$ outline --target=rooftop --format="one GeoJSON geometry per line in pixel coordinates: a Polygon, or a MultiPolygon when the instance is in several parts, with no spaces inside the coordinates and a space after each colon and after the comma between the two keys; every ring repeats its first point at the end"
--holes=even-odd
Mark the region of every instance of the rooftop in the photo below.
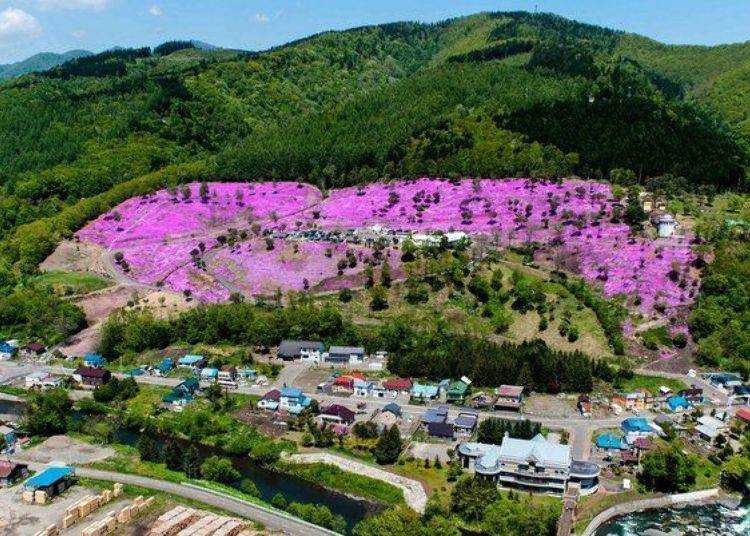
{"type": "Polygon", "coordinates": [[[50,467],[46,469],[25,481],[23,485],[26,488],[43,488],[48,487],[73,474],[73,468],[69,466],[63,467],[50,467]]]}
{"type": "Polygon", "coordinates": [[[524,386],[506,385],[501,385],[496,392],[499,396],[517,398],[523,395],[524,386]]]}

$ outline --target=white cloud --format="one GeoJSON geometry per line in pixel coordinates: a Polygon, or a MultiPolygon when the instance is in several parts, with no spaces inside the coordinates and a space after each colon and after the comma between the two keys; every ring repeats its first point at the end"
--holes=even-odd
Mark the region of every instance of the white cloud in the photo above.
{"type": "Polygon", "coordinates": [[[63,9],[70,10],[88,10],[99,11],[107,7],[111,0],[38,0],[39,7],[43,10],[63,9]]]}
{"type": "Polygon", "coordinates": [[[81,38],[83,37],[88,33],[84,30],[76,30],[72,32],[71,31],[71,36],[75,38],[81,38]]]}
{"type": "Polygon", "coordinates": [[[161,7],[157,5],[152,5],[148,10],[149,14],[155,17],[158,17],[163,15],[163,11],[161,7]]]}
{"type": "Polygon", "coordinates": [[[35,17],[20,9],[12,7],[9,7],[0,12],[0,41],[12,41],[24,37],[33,36],[38,34],[42,31],[42,27],[35,17]]]}
{"type": "Polygon", "coordinates": [[[259,23],[264,24],[268,23],[270,19],[269,16],[263,13],[256,13],[255,16],[255,20],[259,23]]]}

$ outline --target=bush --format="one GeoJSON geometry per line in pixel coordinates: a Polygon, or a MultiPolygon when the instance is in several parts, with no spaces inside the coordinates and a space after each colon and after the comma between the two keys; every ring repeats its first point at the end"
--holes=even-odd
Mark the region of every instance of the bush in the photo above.
{"type": "Polygon", "coordinates": [[[672,341],[673,345],[677,348],[685,348],[687,344],[687,338],[686,334],[682,333],[678,333],[673,337],[672,341]]]}
{"type": "Polygon", "coordinates": [[[200,467],[200,471],[203,478],[220,483],[229,484],[233,482],[239,478],[240,474],[233,466],[230,459],[216,456],[211,456],[204,461],[200,467]]]}
{"type": "Polygon", "coordinates": [[[338,295],[338,299],[343,303],[347,303],[352,301],[353,297],[353,292],[348,288],[343,288],[339,290],[338,295]]]}

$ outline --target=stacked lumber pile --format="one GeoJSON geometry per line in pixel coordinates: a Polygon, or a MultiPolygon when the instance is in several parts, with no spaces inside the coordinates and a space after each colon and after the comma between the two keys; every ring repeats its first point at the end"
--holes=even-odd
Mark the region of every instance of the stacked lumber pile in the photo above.
{"type": "Polygon", "coordinates": [[[240,519],[217,515],[182,506],[178,506],[161,515],[149,531],[148,536],[253,536],[261,533],[250,529],[249,523],[240,519]]]}

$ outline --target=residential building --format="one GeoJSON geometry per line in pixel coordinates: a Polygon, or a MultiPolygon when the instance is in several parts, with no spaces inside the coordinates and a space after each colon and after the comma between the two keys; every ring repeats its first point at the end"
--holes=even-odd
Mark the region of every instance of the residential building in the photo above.
{"type": "Polygon", "coordinates": [[[299,388],[286,387],[280,390],[279,404],[279,408],[287,411],[290,413],[295,415],[300,413],[311,404],[312,400],[302,392],[299,388]]]}
{"type": "Polygon", "coordinates": [[[636,389],[631,392],[625,393],[618,393],[612,396],[611,402],[628,411],[638,410],[639,411],[651,408],[653,406],[654,398],[651,392],[645,389],[636,389]]]}
{"type": "Polygon", "coordinates": [[[703,388],[692,387],[692,388],[680,390],[677,394],[685,398],[689,402],[693,404],[701,403],[703,399],[703,388]]]}
{"type": "Polygon", "coordinates": [[[464,377],[459,380],[451,383],[450,383],[446,391],[446,400],[451,403],[462,404],[468,394],[471,382],[468,378],[464,377]]]}
{"type": "Polygon", "coordinates": [[[181,411],[190,403],[195,399],[197,391],[199,390],[199,380],[193,377],[187,379],[172,389],[171,393],[162,398],[163,405],[168,409],[175,411],[181,411]]]}
{"type": "Polygon", "coordinates": [[[687,410],[692,407],[692,404],[684,397],[677,395],[671,397],[667,399],[667,405],[672,412],[679,412],[687,410]]]}
{"type": "Polygon", "coordinates": [[[577,406],[579,411],[583,417],[590,418],[592,410],[592,403],[590,398],[588,394],[580,394],[577,401],[577,406]]]}
{"type": "Polygon", "coordinates": [[[205,367],[205,360],[204,356],[198,355],[186,355],[178,360],[177,364],[179,367],[195,369],[205,367]]]}
{"type": "Polygon", "coordinates": [[[278,389],[273,389],[265,394],[262,398],[258,403],[258,408],[263,409],[270,410],[274,410],[278,409],[281,393],[278,389]]]}
{"type": "Polygon", "coordinates": [[[37,342],[31,342],[21,348],[20,353],[23,357],[30,358],[39,357],[43,355],[46,351],[46,347],[42,344],[37,342]]]}
{"type": "Polygon", "coordinates": [[[729,373],[713,373],[708,376],[710,381],[712,385],[728,390],[737,385],[741,385],[742,383],[741,379],[738,375],[729,373]]]}
{"type": "Polygon", "coordinates": [[[354,386],[355,378],[350,375],[342,375],[337,377],[333,379],[332,391],[333,393],[344,394],[350,394],[354,392],[354,386]]]}
{"type": "Polygon", "coordinates": [[[402,412],[400,406],[394,403],[389,403],[379,413],[377,417],[377,424],[380,429],[388,428],[399,423],[402,417],[402,412]]]}
{"type": "Polygon", "coordinates": [[[523,386],[509,385],[501,385],[496,391],[497,398],[495,401],[494,406],[496,410],[515,411],[519,411],[522,405],[524,388],[523,386]]]}
{"type": "Polygon", "coordinates": [[[105,363],[103,356],[99,354],[90,353],[85,355],[84,362],[85,367],[97,368],[101,368],[105,363]]]}
{"type": "Polygon", "coordinates": [[[18,352],[18,348],[4,341],[0,340],[0,360],[10,360],[16,356],[18,352]]]}
{"type": "Polygon", "coordinates": [[[370,393],[373,398],[378,398],[382,399],[387,397],[388,392],[383,385],[382,382],[377,381],[373,381],[372,384],[371,393],[370,393]]]}
{"type": "Polygon", "coordinates": [[[174,362],[169,358],[164,358],[161,362],[157,364],[154,368],[155,373],[159,376],[165,376],[173,370],[174,366],[174,362]]]}
{"type": "Polygon", "coordinates": [[[355,413],[345,406],[337,404],[331,404],[321,409],[319,416],[320,420],[325,423],[334,424],[342,424],[348,426],[354,423],[355,419],[355,413]]]}
{"type": "Polygon", "coordinates": [[[492,408],[496,400],[496,397],[488,393],[484,392],[479,392],[471,397],[471,401],[470,403],[471,407],[478,409],[485,409],[492,408]]]}
{"type": "Polygon", "coordinates": [[[395,396],[404,395],[409,395],[411,391],[413,385],[411,379],[390,379],[382,382],[382,387],[390,394],[395,396]]]}
{"type": "Polygon", "coordinates": [[[428,408],[421,418],[421,422],[425,425],[429,425],[431,423],[442,422],[446,422],[448,417],[448,406],[442,405],[437,408],[428,408]]]}
{"type": "Polygon", "coordinates": [[[479,478],[489,480],[500,486],[539,492],[564,493],[568,482],[577,483],[580,487],[582,496],[594,493],[598,488],[600,467],[592,463],[572,460],[570,446],[550,443],[541,435],[529,440],[511,438],[506,435],[500,446],[480,443],[462,443],[458,448],[459,459],[464,469],[475,474],[479,478]]]}
{"type": "Polygon", "coordinates": [[[655,444],[651,439],[647,437],[640,437],[635,439],[631,445],[635,451],[639,456],[643,453],[655,449],[655,444]]]}
{"type": "Polygon", "coordinates": [[[51,373],[44,371],[36,371],[25,377],[25,385],[27,389],[43,389],[60,387],[63,382],[63,378],[51,376],[51,373]]]}
{"type": "Polygon", "coordinates": [[[330,346],[328,352],[324,356],[324,361],[330,363],[350,363],[354,364],[363,362],[365,358],[365,351],[363,347],[337,346],[330,346]]]}
{"type": "Polygon", "coordinates": [[[622,438],[614,434],[606,433],[602,434],[597,438],[596,443],[597,448],[604,450],[621,450],[627,448],[627,445],[624,443],[622,438]]]}
{"type": "Polygon", "coordinates": [[[322,342],[318,341],[284,340],[280,343],[277,353],[278,357],[286,361],[303,358],[319,363],[324,351],[324,346],[322,342]]]}
{"type": "Polygon", "coordinates": [[[0,437],[4,438],[6,446],[11,446],[15,444],[17,437],[15,429],[14,429],[9,426],[4,424],[0,424],[0,437]]]}
{"type": "Polygon", "coordinates": [[[427,424],[427,431],[429,436],[435,438],[454,440],[455,438],[455,429],[453,423],[443,422],[431,422],[427,424]]]}
{"type": "Polygon", "coordinates": [[[637,453],[632,450],[625,450],[620,453],[620,466],[634,466],[638,465],[639,461],[639,457],[637,453]]]}
{"type": "Polygon", "coordinates": [[[216,380],[219,373],[219,369],[207,367],[200,370],[200,379],[204,381],[209,381],[211,382],[216,380]]]}
{"type": "Polygon", "coordinates": [[[663,435],[663,430],[658,426],[656,424],[650,423],[644,418],[626,418],[621,424],[621,428],[625,433],[625,440],[627,444],[632,444],[638,437],[650,437],[658,435],[663,435]]]}
{"type": "Polygon", "coordinates": [[[478,411],[470,409],[461,409],[453,424],[456,434],[461,437],[467,438],[471,437],[476,429],[478,420],[478,411]]]}
{"type": "Polygon", "coordinates": [[[354,382],[354,396],[359,397],[368,397],[372,394],[374,386],[374,382],[359,378],[355,377],[354,382]]]}
{"type": "Polygon", "coordinates": [[[705,414],[698,419],[698,424],[695,428],[703,439],[707,441],[712,442],[720,435],[728,429],[727,424],[716,418],[705,414]]]}
{"type": "Polygon", "coordinates": [[[73,379],[80,385],[86,387],[96,387],[107,383],[111,378],[111,374],[109,370],[98,368],[82,367],[75,370],[73,374],[73,379]]]}
{"type": "Polygon", "coordinates": [[[411,390],[411,398],[418,401],[424,401],[433,400],[437,398],[439,394],[439,388],[437,385],[429,384],[425,384],[413,383],[411,390]]]}
{"type": "Polygon", "coordinates": [[[19,480],[28,477],[28,466],[25,464],[12,462],[8,460],[0,461],[0,486],[11,486],[19,480]]]}
{"type": "Polygon", "coordinates": [[[25,481],[23,484],[23,489],[38,491],[43,491],[50,497],[60,494],[67,489],[74,483],[75,477],[74,467],[68,466],[63,467],[49,467],[25,481]]]}
{"type": "Polygon", "coordinates": [[[390,403],[383,407],[381,413],[390,413],[399,418],[403,417],[402,416],[402,412],[401,408],[398,404],[394,403],[390,403]]]}
{"type": "Polygon", "coordinates": [[[238,372],[235,367],[231,367],[224,370],[219,371],[217,377],[217,381],[220,385],[230,387],[237,387],[238,376],[238,372]]]}
{"type": "Polygon", "coordinates": [[[750,424],[750,409],[744,408],[744,407],[737,410],[735,417],[746,424],[750,424]]]}

